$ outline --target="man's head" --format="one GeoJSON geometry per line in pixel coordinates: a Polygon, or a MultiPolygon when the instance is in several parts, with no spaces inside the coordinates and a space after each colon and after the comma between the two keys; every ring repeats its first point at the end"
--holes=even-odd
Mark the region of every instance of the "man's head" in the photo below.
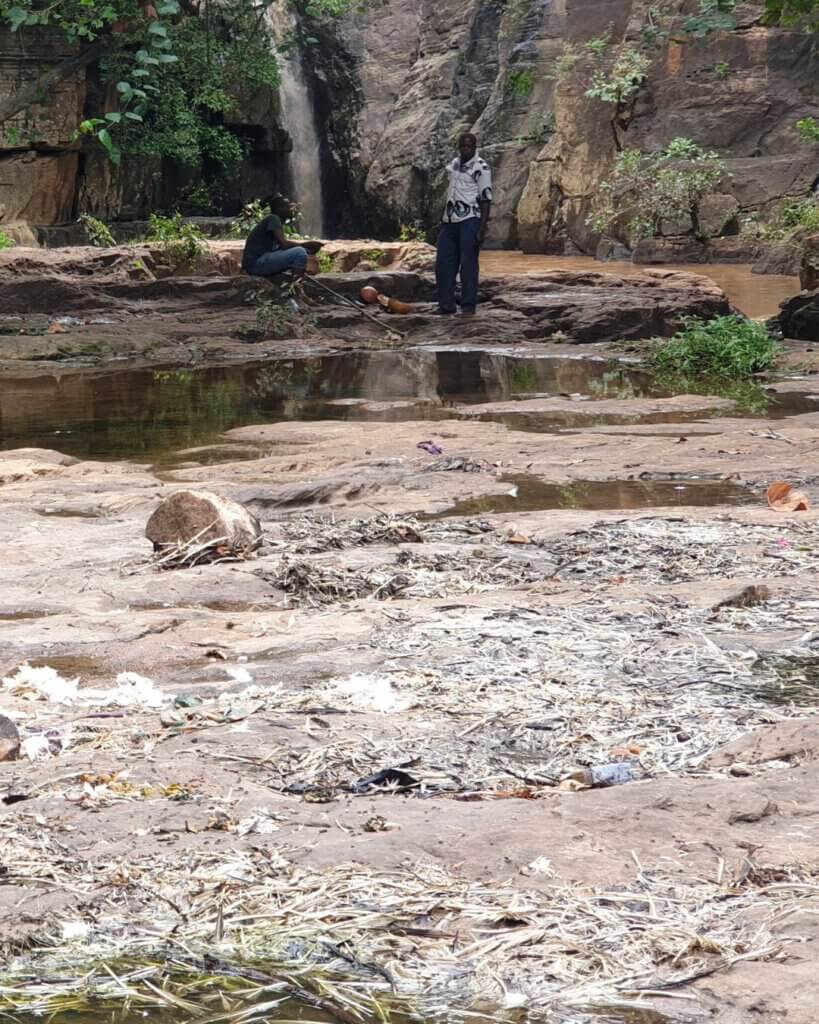
{"type": "Polygon", "coordinates": [[[269,207],[271,213],[277,215],[284,221],[291,219],[293,215],[293,207],[290,201],[286,196],[277,193],[266,197],[261,201],[263,205],[269,207]]]}
{"type": "Polygon", "coordinates": [[[475,155],[477,151],[477,139],[475,135],[471,133],[465,133],[459,137],[458,146],[460,159],[463,164],[468,163],[475,155]]]}

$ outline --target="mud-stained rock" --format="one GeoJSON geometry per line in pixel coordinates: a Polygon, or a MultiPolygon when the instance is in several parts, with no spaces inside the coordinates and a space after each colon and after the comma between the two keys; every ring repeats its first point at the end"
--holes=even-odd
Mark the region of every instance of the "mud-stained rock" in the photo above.
{"type": "Polygon", "coordinates": [[[598,342],[672,335],[681,326],[684,316],[709,318],[730,313],[730,305],[724,293],[710,278],[673,270],[657,269],[630,277],[622,277],[608,273],[557,270],[523,277],[485,278],[484,287],[492,305],[524,314],[538,330],[526,332],[530,338],[538,336],[547,341],[554,333],[565,334],[572,342],[598,342]]]}
{"type": "Polygon", "coordinates": [[[726,767],[738,762],[748,764],[761,764],[772,760],[815,759],[819,753],[819,722],[815,719],[804,719],[777,723],[769,726],[764,726],[724,746],[712,754],[705,762],[706,767],[726,767]]]}
{"type": "Polygon", "coordinates": [[[784,337],[796,340],[819,342],[819,288],[809,292],[804,292],[788,300],[782,304],[778,322],[784,337]]]}
{"type": "Polygon", "coordinates": [[[16,726],[13,721],[4,715],[0,714],[0,762],[14,760],[18,758],[20,749],[20,737],[16,726]]]}
{"type": "Polygon", "coordinates": [[[190,544],[204,544],[223,540],[223,546],[235,554],[248,554],[258,547],[262,534],[261,525],[254,515],[238,503],[210,492],[188,490],[175,493],[165,500],[152,514],[146,526],[145,534],[156,550],[190,544]]]}
{"type": "Polygon", "coordinates": [[[38,477],[59,473],[65,468],[77,464],[79,459],[52,450],[35,448],[22,448],[0,453],[0,485],[22,481],[32,480],[38,477]]]}

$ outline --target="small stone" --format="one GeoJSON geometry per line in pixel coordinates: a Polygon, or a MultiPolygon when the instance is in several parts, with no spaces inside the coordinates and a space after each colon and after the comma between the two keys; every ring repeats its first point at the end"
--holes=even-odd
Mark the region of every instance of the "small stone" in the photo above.
{"type": "Polygon", "coordinates": [[[20,749],[20,737],[16,726],[13,721],[4,715],[0,715],[0,762],[15,760],[19,757],[20,749]]]}

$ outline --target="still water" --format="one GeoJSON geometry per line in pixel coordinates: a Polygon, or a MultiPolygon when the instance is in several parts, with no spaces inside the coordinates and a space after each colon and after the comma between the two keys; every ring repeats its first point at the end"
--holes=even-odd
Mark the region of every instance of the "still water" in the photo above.
{"type": "MultiPolygon", "coordinates": [[[[222,432],[238,426],[286,421],[355,420],[394,422],[442,420],[470,415],[470,408],[482,418],[531,432],[551,432],[564,428],[633,422],[683,422],[708,416],[708,412],[667,412],[636,416],[633,409],[595,415],[593,399],[657,398],[667,395],[645,372],[599,359],[562,358],[490,349],[417,349],[399,351],[351,352],[307,358],[279,358],[256,363],[187,370],[92,370],[0,378],[0,449],[38,447],[54,449],[80,458],[162,461],[185,449],[217,444],[222,432]],[[559,410],[536,415],[513,412],[483,412],[473,408],[480,403],[560,396],[566,399],[559,410]]],[[[805,392],[767,397],[760,391],[766,417],[775,418],[818,409],[819,403],[805,392]]],[[[188,456],[195,461],[213,461],[256,456],[256,451],[221,448],[188,456]]]]}

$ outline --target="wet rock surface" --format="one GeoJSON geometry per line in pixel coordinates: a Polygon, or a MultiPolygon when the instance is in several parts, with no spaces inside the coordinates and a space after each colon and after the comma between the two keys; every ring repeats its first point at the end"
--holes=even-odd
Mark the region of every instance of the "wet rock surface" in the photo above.
{"type": "Polygon", "coordinates": [[[803,292],[784,303],[778,318],[780,328],[786,337],[812,342],[819,342],[819,288],[809,292],[803,292]]]}
{"type": "Polygon", "coordinates": [[[409,315],[393,315],[375,306],[376,324],[308,280],[300,297],[301,312],[291,314],[265,282],[238,274],[239,243],[210,243],[196,277],[169,265],[161,251],[147,247],[16,252],[14,258],[0,252],[0,359],[102,362],[113,357],[188,364],[223,356],[234,359],[300,339],[317,347],[381,342],[391,331],[418,342],[511,341],[560,339],[578,344],[666,336],[678,329],[685,315],[713,316],[729,311],[726,295],[708,278],[678,271],[646,269],[645,273],[621,277],[613,273],[557,270],[523,276],[484,275],[479,317],[437,317],[431,248],[414,242],[367,250],[366,242],[327,248],[334,262],[355,269],[324,274],[317,279],[350,300],[357,300],[363,285],[370,284],[411,305],[409,315]]]}
{"type": "MultiPolygon", "coordinates": [[[[766,508],[763,490],[772,477],[787,479],[814,496],[819,412],[802,411],[778,422],[745,415],[717,399],[683,398],[608,394],[610,363],[510,358],[497,349],[459,354],[444,349],[360,355],[349,363],[305,359],[267,365],[266,386],[289,403],[334,394],[334,418],[292,422],[247,423],[208,443],[180,443],[153,463],[136,434],[130,442],[135,463],[90,461],[47,450],[5,453],[6,463],[48,470],[4,475],[1,673],[0,710],[20,716],[18,725],[61,738],[54,754],[0,767],[9,884],[0,888],[0,937],[10,947],[51,935],[54,915],[121,938],[148,916],[158,934],[196,924],[213,943],[201,886],[225,886],[245,915],[307,899],[322,929],[350,913],[349,937],[378,964],[402,951],[409,990],[440,994],[439,977],[423,973],[451,940],[438,919],[418,918],[407,887],[422,878],[461,935],[477,943],[511,905],[526,907],[526,920],[504,926],[504,937],[528,937],[525,963],[506,945],[492,954],[531,1006],[559,1014],[570,980],[556,969],[567,922],[591,901],[596,917],[579,916],[593,953],[571,963],[578,998],[600,983],[597,951],[619,960],[635,988],[674,985],[694,1015],[739,1013],[763,1000],[804,1024],[813,1012],[788,993],[813,963],[809,917],[816,872],[816,697],[798,706],[773,700],[783,676],[769,655],[811,661],[814,645],[817,512],[783,515],[766,508]],[[246,502],[265,529],[258,557],[158,573],[142,530],[157,504],[187,486],[246,502]],[[441,409],[446,394],[459,396],[448,419],[343,420],[350,369],[373,414],[405,416],[414,403],[441,409]],[[637,781],[600,790],[561,786],[566,776],[623,759],[635,760],[637,781]],[[149,679],[166,696],[160,705],[101,703],[94,690],[111,689],[122,672],[149,679]],[[584,424],[545,433],[478,417],[545,411],[583,410],[584,424]],[[80,680],[74,704],[45,699],[23,663],[80,680]],[[644,942],[623,944],[621,897],[636,911],[650,899],[657,920],[640,919],[644,942]],[[699,943],[668,966],[661,937],[694,921],[699,943]],[[35,855],[54,867],[61,885],[49,894],[22,876],[35,855]],[[353,911],[363,892],[380,895],[379,924],[364,924],[353,911]],[[748,585],[768,588],[767,601],[738,608],[723,602],[748,585]],[[114,919],[94,916],[91,894],[116,896],[114,919]],[[716,485],[711,507],[686,502],[696,484],[716,485]],[[749,988],[733,956],[765,969],[749,988]],[[630,511],[629,488],[644,488],[645,507],[630,511]],[[746,489],[746,504],[734,505],[721,485],[746,489]],[[647,424],[658,404],[676,421],[647,424]],[[717,942],[727,961],[700,951],[717,942]],[[620,410],[623,422],[594,424],[620,410]],[[599,505],[594,482],[610,488],[599,505]]],[[[467,956],[457,998],[503,999],[467,956]]],[[[294,916],[285,909],[276,931],[290,941],[294,916]]],[[[209,378],[192,405],[217,397],[209,378]]],[[[138,407],[149,403],[128,377],[138,407]]],[[[221,925],[232,942],[231,911],[221,925]]]]}

